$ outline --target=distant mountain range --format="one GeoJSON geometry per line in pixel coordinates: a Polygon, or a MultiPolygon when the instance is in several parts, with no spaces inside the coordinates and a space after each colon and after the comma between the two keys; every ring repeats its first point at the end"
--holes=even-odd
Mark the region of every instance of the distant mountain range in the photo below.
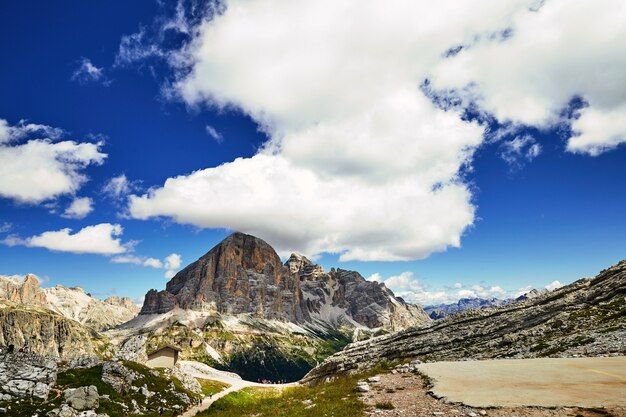
{"type": "Polygon", "coordinates": [[[433,305],[424,307],[424,309],[431,319],[438,320],[450,315],[467,310],[474,310],[493,307],[502,306],[516,302],[534,298],[548,291],[533,289],[516,298],[510,298],[504,299],[492,298],[488,299],[482,298],[461,298],[457,303],[433,305]]]}

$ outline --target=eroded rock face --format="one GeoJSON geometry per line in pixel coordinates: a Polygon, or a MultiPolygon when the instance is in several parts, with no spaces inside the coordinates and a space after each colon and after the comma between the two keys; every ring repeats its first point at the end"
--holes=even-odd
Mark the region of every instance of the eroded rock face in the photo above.
{"type": "Polygon", "coordinates": [[[261,239],[240,233],[234,233],[198,260],[176,274],[163,291],[150,290],[146,295],[141,314],[161,314],[178,308],[231,315],[250,313],[255,317],[280,320],[301,324],[312,324],[324,327],[349,326],[383,327],[393,331],[428,320],[427,316],[420,307],[406,304],[383,285],[366,281],[358,272],[339,270],[328,272],[301,255],[294,253],[283,266],[275,250],[261,239]]]}
{"type": "Polygon", "coordinates": [[[46,299],[45,295],[39,286],[39,280],[32,274],[26,275],[22,281],[17,277],[0,276],[0,298],[14,303],[25,304],[36,306],[45,307],[46,305],[46,299]]]}
{"type": "Polygon", "coordinates": [[[95,353],[89,330],[74,321],[61,316],[46,309],[34,309],[24,305],[14,304],[2,304],[0,308],[0,345],[6,352],[11,344],[16,352],[28,342],[28,351],[44,356],[65,360],[70,360],[75,357],[84,356],[93,356],[95,353]]]}
{"type": "Polygon", "coordinates": [[[165,313],[175,307],[186,309],[227,314],[251,313],[258,317],[296,322],[307,318],[300,304],[300,283],[298,277],[282,264],[278,255],[266,242],[252,236],[236,232],[227,238],[201,258],[178,273],[167,283],[166,290],[158,292],[151,290],[146,296],[141,314],[165,313]]]}
{"type": "Polygon", "coordinates": [[[428,360],[445,360],[507,358],[591,356],[612,354],[617,355],[626,354],[626,260],[602,272],[593,279],[583,279],[554,291],[501,307],[467,311],[446,317],[426,326],[410,328],[396,333],[349,345],[342,351],[329,357],[306,376],[304,382],[314,383],[343,374],[371,369],[383,361],[402,361],[417,358],[428,360]]]}
{"type": "Polygon", "coordinates": [[[52,385],[56,382],[57,368],[56,362],[50,358],[31,353],[15,353],[13,354],[4,354],[0,355],[0,399],[5,400],[11,400],[17,398],[32,398],[40,400],[44,400],[47,398],[52,385]]]}
{"type": "Polygon", "coordinates": [[[58,284],[57,286],[43,289],[46,299],[46,306],[57,313],[100,331],[112,328],[133,318],[138,314],[139,309],[128,297],[109,297],[103,301],[92,297],[79,287],[75,287],[69,288],[58,284]]]}

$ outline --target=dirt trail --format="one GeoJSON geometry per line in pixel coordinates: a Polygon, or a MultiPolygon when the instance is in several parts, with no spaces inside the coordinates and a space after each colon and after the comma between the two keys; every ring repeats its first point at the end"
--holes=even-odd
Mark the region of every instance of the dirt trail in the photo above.
{"type": "Polygon", "coordinates": [[[186,411],[181,417],[193,417],[198,413],[207,409],[217,400],[233,392],[249,387],[257,387],[278,389],[282,389],[299,385],[298,383],[278,384],[264,384],[243,380],[238,375],[231,373],[217,370],[199,362],[187,361],[180,361],[181,367],[187,372],[198,378],[216,380],[230,385],[230,387],[210,397],[205,398],[202,403],[186,411]]]}

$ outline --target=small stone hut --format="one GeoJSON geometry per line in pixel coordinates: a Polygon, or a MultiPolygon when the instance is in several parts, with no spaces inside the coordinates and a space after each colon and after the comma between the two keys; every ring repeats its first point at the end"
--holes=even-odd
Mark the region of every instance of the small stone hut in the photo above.
{"type": "Polygon", "coordinates": [[[173,368],[177,363],[179,354],[182,350],[175,346],[169,345],[165,345],[155,350],[147,355],[148,359],[146,363],[147,366],[153,368],[173,368]]]}

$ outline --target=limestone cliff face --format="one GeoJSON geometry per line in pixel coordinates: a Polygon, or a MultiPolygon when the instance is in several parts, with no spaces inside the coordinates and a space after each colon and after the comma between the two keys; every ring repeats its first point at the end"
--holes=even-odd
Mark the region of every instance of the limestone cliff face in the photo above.
{"type": "Polygon", "coordinates": [[[164,313],[176,307],[186,309],[227,314],[251,313],[262,318],[296,322],[306,319],[306,312],[302,310],[300,284],[298,277],[282,264],[280,258],[268,244],[260,239],[240,233],[234,233],[211,250],[197,261],[191,264],[177,274],[167,283],[165,291],[150,290],[146,295],[141,314],[149,314],[164,313]]]}
{"type": "Polygon", "coordinates": [[[429,320],[421,307],[406,304],[383,285],[367,281],[357,272],[332,269],[329,273],[300,254],[293,254],[284,265],[273,248],[261,239],[240,233],[234,233],[212,249],[205,255],[174,276],[163,291],[150,290],[146,295],[141,314],[162,314],[177,308],[233,315],[247,313],[266,319],[274,319],[323,328],[344,326],[353,327],[384,328],[390,330],[397,330],[429,320]]]}
{"type": "Polygon", "coordinates": [[[79,356],[94,355],[94,348],[91,337],[90,331],[74,321],[54,313],[44,308],[35,308],[20,304],[1,302],[0,307],[0,346],[5,350],[12,344],[17,351],[28,341],[28,351],[44,356],[67,360],[79,356]]]}
{"type": "Polygon", "coordinates": [[[38,306],[42,307],[46,305],[46,298],[39,286],[39,281],[36,276],[29,274],[24,277],[23,281],[18,277],[0,276],[0,300],[5,300],[16,303],[38,306]]]}
{"type": "Polygon", "coordinates": [[[112,328],[122,323],[129,321],[137,315],[139,311],[138,307],[132,303],[131,299],[124,297],[110,297],[103,301],[92,297],[79,287],[74,287],[70,288],[60,285],[43,289],[46,299],[46,306],[57,313],[100,331],[112,328]]]}
{"type": "Polygon", "coordinates": [[[342,351],[329,357],[304,378],[305,382],[316,383],[343,373],[349,373],[370,369],[382,361],[403,361],[417,358],[423,360],[446,360],[499,358],[560,357],[606,355],[626,355],[626,259],[591,279],[583,279],[554,291],[538,294],[534,297],[504,306],[461,312],[444,318],[426,326],[414,327],[396,333],[349,345],[342,351]]]}

